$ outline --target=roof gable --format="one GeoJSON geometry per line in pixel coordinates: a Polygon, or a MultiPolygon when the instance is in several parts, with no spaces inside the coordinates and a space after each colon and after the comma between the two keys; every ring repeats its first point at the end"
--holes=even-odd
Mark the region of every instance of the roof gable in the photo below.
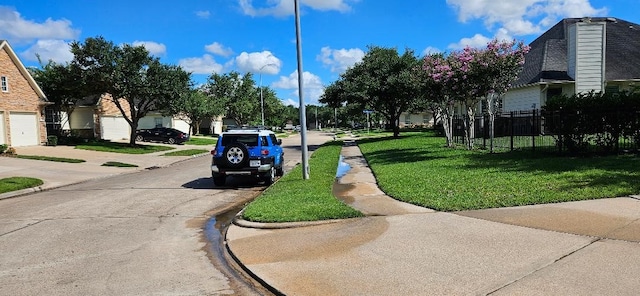
{"type": "MultiPolygon", "coordinates": [[[[567,32],[570,25],[582,21],[582,18],[568,18],[561,21],[530,43],[530,51],[525,57],[525,63],[522,71],[513,86],[520,86],[549,81],[574,81],[568,74],[568,45],[567,32]]],[[[591,18],[590,21],[597,22],[606,22],[605,75],[605,80],[623,80],[640,79],[640,25],[614,18],[591,18]]]]}
{"type": "Polygon", "coordinates": [[[5,50],[20,72],[25,78],[36,93],[39,98],[46,101],[46,97],[44,93],[37,83],[15,53],[9,44],[6,40],[0,40],[0,50],[5,50]]]}

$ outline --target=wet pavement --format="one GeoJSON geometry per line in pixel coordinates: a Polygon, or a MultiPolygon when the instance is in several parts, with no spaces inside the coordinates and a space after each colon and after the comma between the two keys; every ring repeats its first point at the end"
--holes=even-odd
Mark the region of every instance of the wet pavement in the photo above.
{"type": "Polygon", "coordinates": [[[238,221],[229,228],[226,236],[228,248],[244,267],[278,293],[289,295],[566,295],[637,295],[640,285],[637,275],[640,271],[640,246],[639,242],[640,202],[636,196],[553,204],[449,213],[439,212],[396,201],[379,190],[375,180],[357,146],[345,146],[342,153],[350,168],[333,190],[337,196],[367,216],[363,218],[307,223],[260,224],[238,221]]]}
{"type": "MultiPolygon", "coordinates": [[[[541,205],[448,213],[439,212],[396,201],[380,191],[373,176],[357,146],[345,146],[343,150],[344,161],[351,167],[334,188],[337,196],[350,205],[366,214],[364,218],[306,223],[265,224],[237,221],[226,231],[226,247],[244,268],[275,292],[290,295],[544,295],[636,295],[640,289],[640,220],[640,198],[636,196],[541,205]]],[[[158,155],[130,156],[112,153],[83,151],[61,147],[24,147],[18,153],[40,155],[49,148],[57,148],[54,156],[87,159],[84,164],[66,164],[4,158],[0,159],[0,177],[20,175],[31,176],[45,180],[42,190],[84,180],[128,172],[133,169],[99,166],[107,160],[138,164],[137,171],[167,165],[190,157],[166,157],[158,155]]]]}

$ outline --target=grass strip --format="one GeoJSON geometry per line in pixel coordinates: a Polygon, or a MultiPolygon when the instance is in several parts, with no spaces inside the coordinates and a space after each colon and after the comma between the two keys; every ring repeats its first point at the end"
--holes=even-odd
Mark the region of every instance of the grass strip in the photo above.
{"type": "Polygon", "coordinates": [[[446,148],[444,138],[436,137],[431,133],[406,133],[398,139],[388,138],[362,140],[358,142],[362,151],[377,179],[380,188],[390,196],[403,201],[441,211],[452,211],[552,203],[624,196],[640,193],[639,171],[640,157],[629,155],[582,158],[552,156],[540,153],[521,152],[489,153],[485,151],[472,151],[446,148]]]}
{"type": "Polygon", "coordinates": [[[243,219],[258,222],[283,222],[312,221],[360,217],[364,214],[348,206],[332,195],[332,187],[335,180],[339,157],[342,146],[342,141],[326,143],[314,152],[309,160],[310,176],[307,180],[303,180],[301,164],[297,166],[266,190],[255,200],[248,205],[243,213],[243,219]]]}
{"type": "Polygon", "coordinates": [[[86,160],[78,159],[63,158],[57,157],[43,156],[31,155],[16,155],[15,157],[23,159],[39,160],[50,161],[58,162],[73,163],[82,163],[86,160]]]}
{"type": "Polygon", "coordinates": [[[25,177],[9,177],[0,179],[0,193],[4,193],[23,189],[30,188],[42,185],[44,182],[40,179],[25,177]]]}
{"type": "Polygon", "coordinates": [[[138,165],[125,163],[119,162],[110,161],[105,163],[104,163],[100,166],[117,167],[138,167],[138,165]]]}
{"type": "Polygon", "coordinates": [[[130,154],[144,154],[157,152],[171,150],[176,148],[166,146],[154,145],[143,145],[137,144],[134,146],[130,146],[129,143],[108,142],[104,141],[98,141],[96,142],[91,142],[83,144],[77,145],[76,149],[90,150],[94,151],[107,152],[121,153],[130,154]]]}
{"type": "Polygon", "coordinates": [[[196,136],[192,137],[186,142],[183,144],[194,145],[210,145],[215,146],[217,142],[217,136],[216,138],[208,137],[194,137],[196,136]]]}
{"type": "Polygon", "coordinates": [[[179,150],[163,154],[163,156],[190,156],[197,155],[210,152],[209,150],[199,149],[186,149],[184,150],[179,150]]]}

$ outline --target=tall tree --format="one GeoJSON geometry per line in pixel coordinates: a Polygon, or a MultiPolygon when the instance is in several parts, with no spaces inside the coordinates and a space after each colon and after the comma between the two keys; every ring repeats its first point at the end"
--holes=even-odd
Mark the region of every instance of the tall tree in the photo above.
{"type": "MultiPolygon", "coordinates": [[[[81,73],[80,69],[69,64],[60,64],[50,61],[45,65],[41,64],[41,68],[28,68],[32,75],[47,97],[48,101],[53,103],[52,107],[58,115],[63,112],[67,115],[61,118],[70,124],[70,117],[76,106],[77,101],[88,95],[87,89],[81,78],[81,73]]],[[[63,120],[62,126],[66,124],[63,120]]]]}
{"type": "Polygon", "coordinates": [[[242,125],[257,121],[261,114],[260,106],[259,91],[256,87],[251,73],[247,73],[242,76],[236,71],[224,74],[213,73],[208,79],[206,85],[207,93],[212,99],[225,106],[225,116],[234,119],[238,125],[242,125]]]}
{"type": "Polygon", "coordinates": [[[387,48],[371,46],[361,62],[357,63],[341,75],[340,79],[327,87],[320,102],[337,107],[343,102],[350,104],[357,104],[361,110],[367,109],[375,111],[384,116],[391,126],[395,138],[399,135],[399,119],[401,113],[407,111],[421,94],[420,91],[419,80],[415,72],[419,68],[420,62],[411,49],[407,49],[401,56],[395,48],[387,48]]]}
{"type": "Polygon", "coordinates": [[[82,71],[83,81],[92,87],[96,94],[109,94],[111,99],[131,127],[130,144],[135,145],[135,135],[139,120],[152,111],[161,111],[163,106],[169,105],[168,101],[173,100],[188,93],[190,86],[190,75],[179,67],[161,64],[158,59],[150,55],[148,51],[142,46],[132,46],[128,44],[118,46],[102,37],[87,38],[84,43],[76,42],[71,43],[71,50],[74,55],[72,65],[79,67],[82,71]]]}
{"type": "Polygon", "coordinates": [[[190,131],[194,134],[200,134],[200,126],[204,119],[217,117],[222,115],[224,111],[222,105],[218,104],[213,100],[210,99],[202,88],[192,88],[187,95],[181,96],[176,100],[172,100],[170,105],[166,106],[164,109],[166,114],[175,114],[181,116],[190,126],[190,131]]]}

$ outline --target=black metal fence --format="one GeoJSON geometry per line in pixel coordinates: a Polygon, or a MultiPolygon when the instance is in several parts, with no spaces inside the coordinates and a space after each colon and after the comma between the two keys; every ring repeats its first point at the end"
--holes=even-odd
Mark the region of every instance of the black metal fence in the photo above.
{"type": "MultiPolygon", "coordinates": [[[[550,129],[551,124],[544,124],[552,121],[556,123],[564,121],[574,120],[575,114],[556,112],[543,114],[540,110],[528,110],[524,111],[504,112],[495,116],[493,142],[490,135],[490,119],[488,115],[484,114],[475,117],[474,128],[474,148],[489,149],[492,141],[494,151],[505,151],[524,150],[559,153],[573,153],[566,140],[567,135],[560,135],[550,129]]],[[[637,152],[640,147],[639,142],[640,129],[634,132],[618,134],[613,137],[615,144],[609,147],[602,147],[600,139],[604,137],[602,133],[598,134],[582,135],[586,140],[583,152],[592,153],[614,153],[637,152]]],[[[631,111],[619,110],[608,110],[600,112],[602,118],[618,117],[623,118],[627,121],[640,122],[640,113],[631,111]]],[[[454,142],[458,144],[465,144],[464,116],[455,116],[453,125],[454,131],[454,142]]],[[[608,133],[606,137],[613,138],[608,133]]]]}

